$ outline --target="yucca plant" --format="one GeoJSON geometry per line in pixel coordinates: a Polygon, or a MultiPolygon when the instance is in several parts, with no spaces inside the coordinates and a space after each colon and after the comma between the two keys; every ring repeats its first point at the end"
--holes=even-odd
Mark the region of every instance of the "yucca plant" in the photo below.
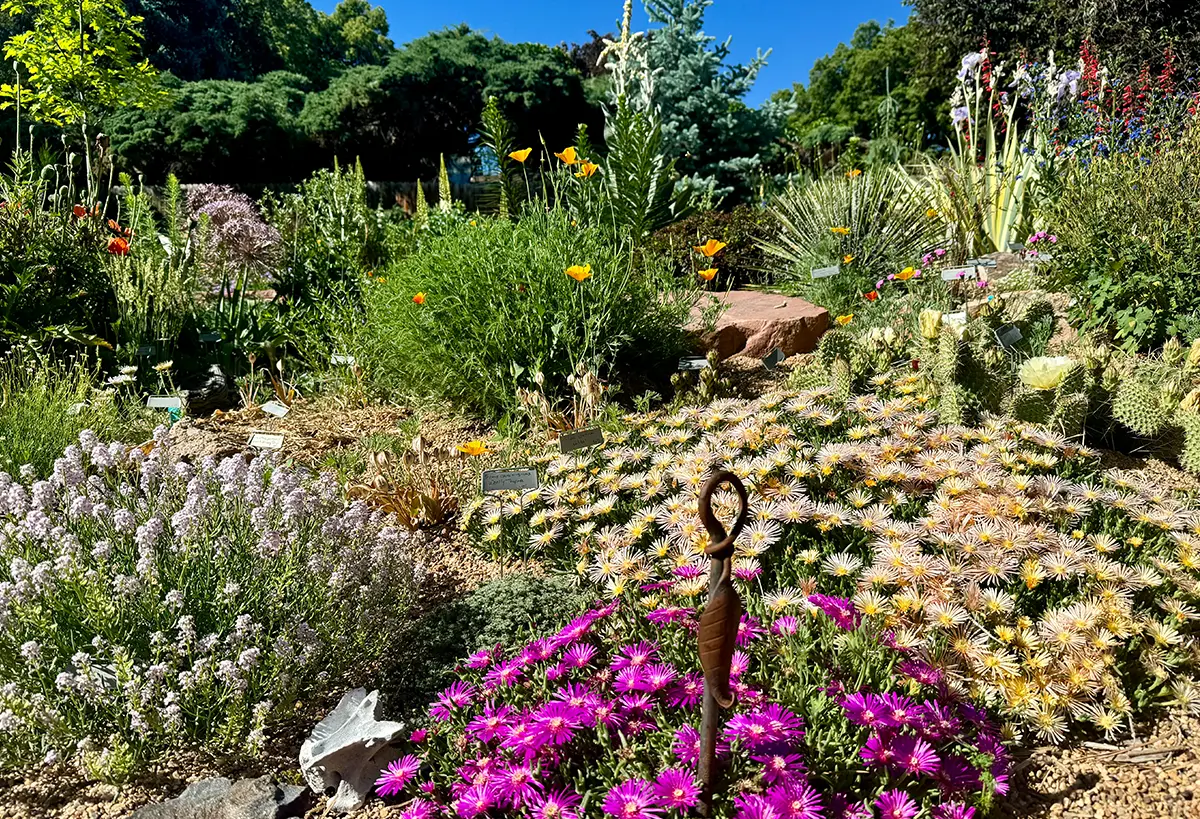
{"type": "MultiPolygon", "coordinates": [[[[1022,240],[1032,229],[1033,192],[1038,180],[1037,154],[1030,149],[1030,140],[1023,136],[1017,108],[1022,95],[1015,93],[1001,94],[996,90],[1002,69],[990,69],[985,52],[965,58],[959,86],[951,100],[951,114],[955,127],[955,141],[949,147],[949,158],[942,160],[925,157],[935,208],[950,222],[955,246],[968,255],[1008,250],[1010,243],[1022,240]]],[[[1025,77],[1023,68],[1016,72],[1014,79],[1019,85],[1025,77]]]]}
{"type": "Polygon", "coordinates": [[[908,266],[937,244],[943,228],[940,220],[929,210],[925,191],[902,167],[889,168],[844,174],[828,174],[804,188],[791,187],[772,202],[769,211],[778,224],[777,239],[760,243],[767,252],[790,263],[801,280],[807,280],[810,268],[838,264],[863,285],[908,266]]]}

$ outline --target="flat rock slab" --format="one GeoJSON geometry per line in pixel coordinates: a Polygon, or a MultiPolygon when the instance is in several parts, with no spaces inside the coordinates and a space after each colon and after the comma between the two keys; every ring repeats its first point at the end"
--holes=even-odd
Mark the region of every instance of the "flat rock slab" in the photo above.
{"type": "Polygon", "coordinates": [[[291,785],[278,785],[269,777],[263,777],[232,782],[225,778],[214,778],[193,783],[178,797],[163,803],[143,807],[132,814],[131,819],[286,819],[302,816],[307,808],[309,793],[307,788],[291,785]]]}
{"type": "Polygon", "coordinates": [[[762,359],[778,347],[786,357],[813,351],[831,322],[828,310],[799,298],[758,291],[735,291],[716,295],[725,308],[712,332],[703,333],[700,308],[694,309],[689,328],[708,349],[715,349],[722,360],[737,356],[762,359]]]}

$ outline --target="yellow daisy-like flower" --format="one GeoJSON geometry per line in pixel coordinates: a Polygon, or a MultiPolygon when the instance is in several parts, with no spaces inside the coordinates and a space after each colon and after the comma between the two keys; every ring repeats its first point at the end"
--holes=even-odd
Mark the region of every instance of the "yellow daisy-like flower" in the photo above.
{"type": "Polygon", "coordinates": [[[599,169],[599,165],[585,161],[580,166],[581,170],[575,174],[576,177],[581,178],[587,178],[593,176],[599,169]]]}
{"type": "Polygon", "coordinates": [[[839,226],[834,227],[830,227],[830,231],[836,235],[844,236],[849,235],[850,231],[849,227],[839,226]]]}
{"type": "Polygon", "coordinates": [[[533,148],[526,148],[521,150],[515,151],[508,154],[510,158],[520,163],[524,163],[528,159],[532,152],[533,148]]]}
{"type": "Polygon", "coordinates": [[[895,279],[901,281],[907,281],[913,278],[917,272],[915,268],[910,266],[896,274],[895,279]]]}
{"type": "Polygon", "coordinates": [[[714,239],[710,239],[704,244],[693,248],[707,258],[711,258],[727,246],[727,244],[714,239]]]}
{"type": "Polygon", "coordinates": [[[568,165],[574,165],[579,163],[579,161],[575,147],[567,147],[564,151],[555,153],[555,156],[568,165]]]}
{"type": "Polygon", "coordinates": [[[939,215],[939,211],[933,208],[929,208],[926,212],[927,218],[935,218],[939,215]]]}
{"type": "Polygon", "coordinates": [[[489,451],[484,443],[478,439],[457,445],[456,449],[463,454],[473,457],[477,457],[488,453],[489,451]]]}
{"type": "Polygon", "coordinates": [[[699,271],[698,272],[699,278],[706,282],[712,280],[716,275],[719,269],[714,267],[699,271]]]}
{"type": "Polygon", "coordinates": [[[835,320],[838,325],[843,327],[849,325],[852,321],[855,315],[851,314],[846,315],[838,316],[835,320]]]}
{"type": "Polygon", "coordinates": [[[566,275],[578,282],[582,282],[591,276],[591,266],[590,265],[575,265],[570,267],[565,270],[566,275]]]}

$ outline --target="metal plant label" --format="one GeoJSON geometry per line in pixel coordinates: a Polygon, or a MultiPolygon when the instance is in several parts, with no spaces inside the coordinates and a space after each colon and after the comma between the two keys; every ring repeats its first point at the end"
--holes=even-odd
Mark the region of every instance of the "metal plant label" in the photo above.
{"type": "Polygon", "coordinates": [[[482,474],[481,481],[481,489],[484,494],[503,491],[522,491],[536,489],[540,486],[537,470],[532,468],[514,468],[508,469],[485,470],[482,474]]]}
{"type": "Polygon", "coordinates": [[[977,272],[974,267],[959,267],[957,268],[949,268],[941,270],[941,279],[948,282],[953,281],[969,279],[973,279],[977,277],[977,272]]]}
{"type": "Polygon", "coordinates": [[[263,412],[272,416],[281,418],[287,415],[290,411],[290,407],[278,401],[270,401],[260,407],[263,412]]]}
{"type": "Polygon", "coordinates": [[[249,437],[249,447],[262,450],[278,450],[282,449],[285,435],[281,434],[261,433],[254,433],[249,437]]]}
{"type": "Polygon", "coordinates": [[[833,266],[818,268],[813,268],[810,273],[811,279],[820,279],[830,277],[838,274],[840,269],[837,265],[833,266]]]}
{"type": "Polygon", "coordinates": [[[597,427],[592,427],[577,431],[561,433],[559,437],[560,450],[563,454],[594,446],[604,445],[605,440],[603,431],[597,427]]]}
{"type": "Polygon", "coordinates": [[[786,357],[780,348],[775,348],[772,352],[762,359],[763,365],[767,370],[772,371],[776,369],[781,362],[785,360],[786,357]]]}
{"type": "Polygon", "coordinates": [[[1009,351],[1013,350],[1018,343],[1024,338],[1019,328],[1011,324],[1002,326],[995,331],[995,336],[1002,347],[1009,351]]]}
{"type": "Polygon", "coordinates": [[[353,366],[356,362],[356,357],[349,355],[333,355],[330,360],[333,365],[338,365],[353,366]]]}
{"type": "Polygon", "coordinates": [[[146,407],[151,409],[176,410],[182,409],[182,398],[175,396],[150,396],[147,399],[146,407]]]}
{"type": "Polygon", "coordinates": [[[678,371],[695,371],[707,369],[709,365],[707,358],[701,357],[688,357],[680,359],[678,366],[678,371]]]}

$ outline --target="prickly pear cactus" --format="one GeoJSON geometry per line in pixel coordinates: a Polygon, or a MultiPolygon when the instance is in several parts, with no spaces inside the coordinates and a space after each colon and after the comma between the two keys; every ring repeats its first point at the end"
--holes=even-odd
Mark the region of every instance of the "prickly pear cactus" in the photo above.
{"type": "Polygon", "coordinates": [[[1116,420],[1136,433],[1146,436],[1152,436],[1162,432],[1171,419],[1172,403],[1164,392],[1161,380],[1153,377],[1152,373],[1157,373],[1158,367],[1150,367],[1134,373],[1132,377],[1122,380],[1117,386],[1112,405],[1112,414],[1116,420]]]}
{"type": "Polygon", "coordinates": [[[1181,410],[1177,415],[1176,419],[1183,431],[1183,446],[1179,458],[1180,466],[1189,473],[1200,475],[1200,414],[1195,411],[1181,410]]]}

